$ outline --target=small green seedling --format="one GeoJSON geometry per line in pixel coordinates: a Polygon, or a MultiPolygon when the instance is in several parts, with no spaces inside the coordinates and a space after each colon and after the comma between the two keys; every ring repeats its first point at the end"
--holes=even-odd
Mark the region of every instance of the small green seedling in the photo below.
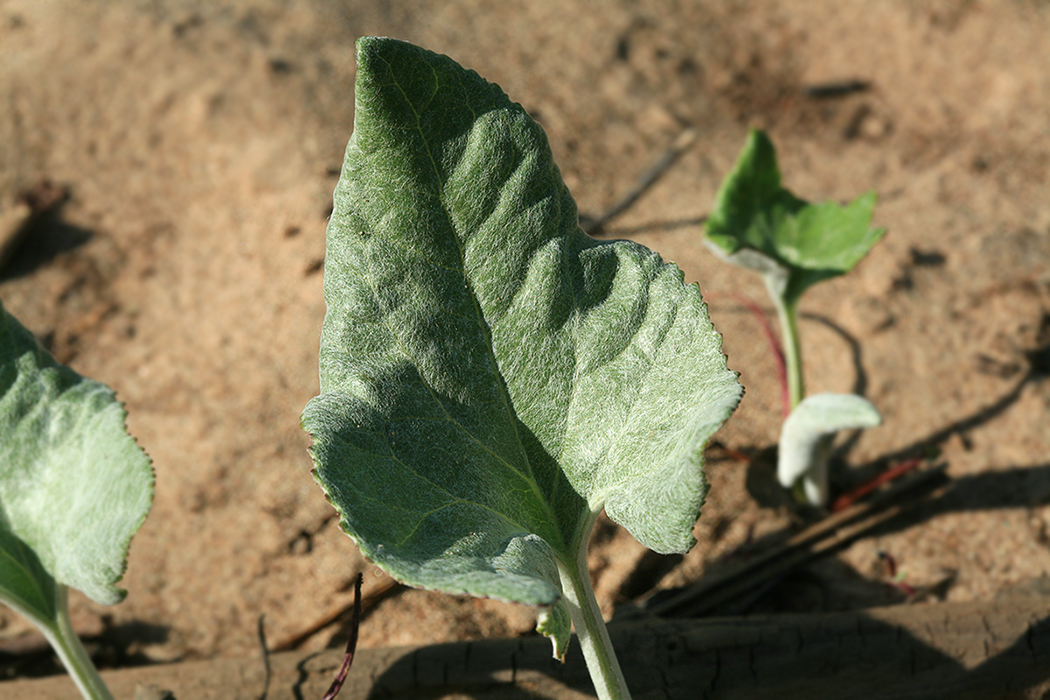
{"type": "Polygon", "coordinates": [[[574,625],[600,698],[629,698],[592,590],[585,557],[589,534],[601,509],[655,552],[685,552],[696,542],[691,533],[707,490],[702,471],[702,449],[739,402],[741,387],[730,372],[697,285],[684,285],[682,272],[642,246],[626,241],[598,242],[579,229],[576,205],[560,177],[542,129],[498,88],[447,58],[392,39],[362,38],[357,45],[356,116],[328,226],[324,284],[327,307],[320,348],[321,393],[304,408],[303,426],[314,438],[315,477],[340,513],[342,527],[374,563],[407,585],[540,606],[537,629],[552,639],[556,657],[563,657],[574,625]]]}
{"type": "Polygon", "coordinates": [[[115,585],[123,577],[130,540],[150,510],[153,492],[153,474],[149,459],[125,430],[126,413],[110,389],[56,362],[24,327],[0,305],[0,600],[33,622],[50,642],[85,698],[99,700],[112,698],[71,627],[67,598],[69,587],[77,588],[99,604],[116,604],[127,594],[115,585]]]}
{"type": "Polygon", "coordinates": [[[870,228],[876,197],[871,191],[843,207],[832,202],[809,204],[781,186],[781,176],[772,142],[762,130],[752,130],[736,165],[718,191],[714,210],[706,222],[706,239],[711,249],[728,261],[760,272],[778,314],[783,337],[790,415],[781,434],[778,471],[780,481],[789,487],[802,477],[807,500],[818,506],[827,503],[827,454],[833,434],[841,429],[869,427],[881,421],[878,411],[867,400],[857,396],[824,394],[806,409],[797,321],[798,303],[804,292],[814,284],[849,272],[883,236],[886,230],[870,228]],[[792,422],[791,418],[797,410],[803,413],[792,422]]]}

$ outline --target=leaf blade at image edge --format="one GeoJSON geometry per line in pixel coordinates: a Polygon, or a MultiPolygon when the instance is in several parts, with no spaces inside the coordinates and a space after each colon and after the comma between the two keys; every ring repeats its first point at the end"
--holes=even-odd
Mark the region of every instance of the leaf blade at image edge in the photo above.
{"type": "Polygon", "coordinates": [[[109,388],[57,363],[24,327],[0,305],[0,535],[0,548],[8,566],[0,567],[0,594],[16,606],[47,620],[54,619],[56,584],[77,588],[100,604],[118,603],[126,593],[115,585],[123,577],[130,540],[145,518],[152,501],[153,474],[149,459],[124,429],[126,413],[109,388]]]}

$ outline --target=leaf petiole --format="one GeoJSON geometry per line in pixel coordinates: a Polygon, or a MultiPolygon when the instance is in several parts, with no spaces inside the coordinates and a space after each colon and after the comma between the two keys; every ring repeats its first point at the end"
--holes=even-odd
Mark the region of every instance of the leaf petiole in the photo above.
{"type": "Polygon", "coordinates": [[[69,613],[68,598],[68,587],[60,584],[56,586],[56,614],[54,620],[45,621],[23,610],[19,610],[37,625],[59,657],[84,698],[91,700],[115,700],[102,679],[72,627],[69,613]]]}
{"type": "Polygon", "coordinates": [[[586,547],[580,549],[576,562],[570,565],[558,558],[557,563],[562,585],[563,599],[567,606],[591,677],[599,700],[631,700],[625,679],[614,652],[610,638],[593,590],[587,565],[586,547]]]}
{"type": "Polygon", "coordinates": [[[779,322],[783,336],[783,351],[787,381],[788,399],[788,413],[798,405],[805,395],[797,319],[798,298],[786,298],[775,290],[776,281],[764,276],[769,290],[771,299],[777,311],[779,322]]]}

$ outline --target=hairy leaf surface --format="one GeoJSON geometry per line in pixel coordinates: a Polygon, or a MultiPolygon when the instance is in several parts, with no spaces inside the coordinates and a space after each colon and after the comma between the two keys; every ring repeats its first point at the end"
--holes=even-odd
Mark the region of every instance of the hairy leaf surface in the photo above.
{"type": "Polygon", "coordinates": [[[0,305],[0,600],[43,621],[55,620],[57,588],[60,584],[77,588],[99,603],[119,603],[125,593],[115,585],[123,576],[130,540],[146,516],[152,501],[153,476],[149,460],[125,430],[125,411],[110,389],[56,362],[14,317],[0,305]]]}
{"type": "MultiPolygon", "coordinates": [[[[395,40],[366,38],[359,41],[355,120],[328,230],[324,287],[328,308],[322,332],[320,363],[321,393],[304,410],[303,425],[314,437],[315,475],[342,516],[342,524],[364,553],[397,578],[412,585],[542,605],[554,605],[561,595],[556,561],[574,562],[601,507],[644,544],[662,553],[687,551],[706,488],[702,471],[702,447],[738,403],[741,390],[723,355],[697,286],[684,284],[681,271],[637,243],[592,241],[578,229],[576,205],[563,183],[541,128],[497,87],[449,59],[395,40]]],[[[545,623],[568,619],[559,613],[545,623]]]]}

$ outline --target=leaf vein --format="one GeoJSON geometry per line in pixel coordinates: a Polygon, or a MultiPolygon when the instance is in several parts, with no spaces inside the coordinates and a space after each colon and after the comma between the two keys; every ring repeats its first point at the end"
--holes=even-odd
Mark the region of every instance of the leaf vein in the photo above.
{"type": "MultiPolygon", "coordinates": [[[[525,447],[503,382],[498,381],[497,385],[504,407],[505,415],[509,418],[527,474],[505,460],[501,459],[509,468],[531,485],[531,489],[541,505],[547,510],[549,519],[552,524],[557,522],[552,511],[550,502],[539,490],[528,453],[525,447]]],[[[498,362],[493,351],[490,333],[486,330],[483,322],[484,316],[465,270],[465,252],[459,237],[455,221],[445,204],[443,195],[438,186],[438,198],[442,203],[442,210],[452,231],[461,264],[460,271],[470,292],[471,300],[476,312],[475,319],[488,341],[486,344],[487,354],[495,375],[500,376],[498,362]]],[[[402,87],[395,78],[394,85],[402,95],[416,119],[416,129],[423,144],[434,175],[438,183],[442,182],[441,171],[435,159],[431,145],[422,127],[420,115],[402,87]]],[[[429,385],[428,391],[443,413],[448,413],[429,385]]],[[[473,439],[481,444],[470,432],[461,426],[449,416],[449,420],[462,429],[473,439]]],[[[471,107],[471,114],[477,117],[471,107]]]]}

